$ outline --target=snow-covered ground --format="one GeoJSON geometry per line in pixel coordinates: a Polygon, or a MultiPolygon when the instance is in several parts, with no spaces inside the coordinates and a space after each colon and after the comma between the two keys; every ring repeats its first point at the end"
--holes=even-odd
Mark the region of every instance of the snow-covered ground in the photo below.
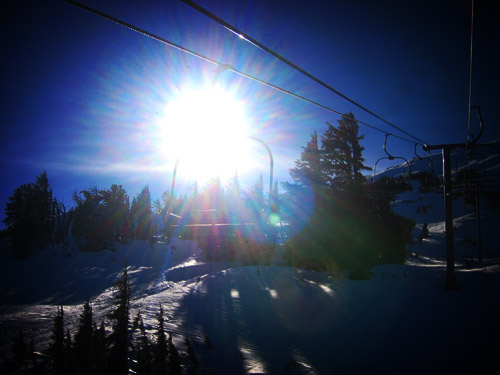
{"type": "Polygon", "coordinates": [[[200,362],[199,373],[225,374],[254,373],[282,374],[435,373],[499,373],[498,342],[500,335],[500,234],[498,229],[500,210],[494,211],[485,199],[482,203],[483,261],[478,261],[476,221],[472,210],[459,199],[454,202],[458,291],[445,291],[446,274],[443,197],[435,192],[419,193],[417,185],[415,191],[401,194],[395,205],[397,212],[416,219],[415,240],[425,221],[429,227],[429,237],[409,248],[411,253],[405,265],[389,265],[374,267],[372,277],[366,281],[349,280],[346,274],[333,275],[280,266],[244,266],[234,263],[204,262],[196,243],[174,239],[170,245],[161,240],[151,246],[147,242],[133,241],[99,253],[80,253],[71,245],[42,250],[27,260],[11,260],[4,251],[0,251],[0,351],[9,354],[12,339],[22,327],[28,340],[33,337],[38,350],[46,352],[57,304],[64,304],[66,326],[74,331],[85,297],[90,297],[97,319],[104,318],[111,307],[113,282],[121,270],[124,262],[129,265],[132,288],[132,317],[140,308],[149,334],[154,333],[160,302],[167,313],[167,330],[172,332],[175,344],[183,351],[185,336],[194,340],[194,349],[200,362]],[[206,349],[205,337],[210,339],[213,348],[206,349]]]}

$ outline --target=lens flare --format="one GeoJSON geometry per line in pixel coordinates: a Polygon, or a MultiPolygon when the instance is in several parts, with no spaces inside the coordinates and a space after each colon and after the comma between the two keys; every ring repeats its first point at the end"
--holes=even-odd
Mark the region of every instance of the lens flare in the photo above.
{"type": "Polygon", "coordinates": [[[223,179],[233,175],[236,170],[243,170],[249,163],[246,117],[242,102],[236,100],[234,96],[219,87],[212,87],[199,90],[185,90],[174,100],[168,103],[164,123],[165,152],[168,158],[172,160],[180,159],[179,170],[199,181],[206,181],[209,177],[218,176],[223,179]]]}

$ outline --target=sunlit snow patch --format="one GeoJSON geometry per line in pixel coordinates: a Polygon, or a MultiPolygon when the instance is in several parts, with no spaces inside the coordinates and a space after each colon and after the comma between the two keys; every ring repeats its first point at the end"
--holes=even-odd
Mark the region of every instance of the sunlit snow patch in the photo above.
{"type": "Polygon", "coordinates": [[[324,292],[330,296],[332,297],[335,296],[335,291],[332,289],[327,285],[315,282],[315,281],[303,278],[302,280],[316,287],[318,287],[324,292]]]}
{"type": "Polygon", "coordinates": [[[279,296],[277,290],[268,288],[265,288],[268,292],[271,298],[275,299],[279,298],[279,296]]]}
{"type": "Polygon", "coordinates": [[[184,262],[168,269],[167,272],[170,271],[180,268],[183,268],[197,265],[202,264],[204,264],[200,262],[199,263],[197,259],[192,257],[193,258],[190,258],[184,262]]]}
{"type": "Polygon", "coordinates": [[[263,362],[252,349],[252,348],[244,343],[240,343],[239,351],[241,355],[244,365],[247,374],[260,374],[267,373],[265,365],[263,362]]]}

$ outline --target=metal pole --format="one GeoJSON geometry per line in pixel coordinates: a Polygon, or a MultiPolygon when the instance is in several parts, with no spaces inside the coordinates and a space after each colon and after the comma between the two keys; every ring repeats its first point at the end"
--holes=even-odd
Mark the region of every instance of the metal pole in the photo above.
{"type": "Polygon", "coordinates": [[[171,189],[170,194],[171,199],[175,198],[174,197],[174,193],[176,180],[177,167],[178,169],[179,158],[178,158],[175,163],[171,185],[171,189]]]}
{"type": "Polygon", "coordinates": [[[476,210],[477,227],[478,243],[478,257],[479,261],[483,261],[482,250],[482,243],[481,222],[481,218],[480,201],[480,197],[479,192],[476,188],[475,196],[476,210]]]}
{"type": "Polygon", "coordinates": [[[447,273],[445,289],[449,290],[458,290],[455,273],[454,249],[453,216],[452,188],[451,177],[450,152],[450,147],[443,147],[442,151],[443,161],[444,198],[445,210],[445,221],[446,243],[446,251],[447,273]]]}
{"type": "Polygon", "coordinates": [[[267,144],[262,140],[256,137],[252,136],[248,136],[248,138],[256,141],[262,144],[266,149],[268,153],[270,161],[270,168],[269,189],[269,196],[270,202],[272,199],[273,171],[273,167],[274,163],[273,156],[271,150],[267,144]]]}

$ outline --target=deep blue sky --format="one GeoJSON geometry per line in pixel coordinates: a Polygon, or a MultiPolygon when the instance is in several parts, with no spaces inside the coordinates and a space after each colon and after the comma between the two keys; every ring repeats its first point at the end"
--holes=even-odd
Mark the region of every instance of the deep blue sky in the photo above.
{"type": "MultiPolygon", "coordinates": [[[[170,185],[171,167],[158,157],[158,129],[154,126],[172,95],[183,85],[211,81],[215,66],[100,18],[63,1],[35,2],[10,2],[1,7],[2,56],[0,63],[2,74],[0,152],[0,202],[1,208],[17,186],[34,180],[45,169],[55,196],[71,207],[71,192],[95,185],[103,189],[113,183],[123,184],[131,197],[148,183],[155,198],[170,185]]],[[[470,33],[470,1],[261,1],[198,1],[201,5],[384,118],[431,144],[466,141],[467,128],[470,33]]],[[[356,117],[392,133],[396,131],[231,33],[180,1],[81,1],[86,4],[241,70],[342,112],[352,111],[356,117]]],[[[219,80],[246,103],[251,125],[250,134],[267,140],[275,155],[275,175],[280,180],[288,179],[288,170],[313,131],[324,132],[327,121],[335,123],[339,116],[224,71],[219,80]]],[[[496,51],[500,42],[497,20],[499,13],[491,1],[476,1],[476,19],[473,103],[481,106],[486,126],[483,141],[500,138],[498,95],[500,65],[496,51]]],[[[362,126],[359,133],[367,135],[364,142],[366,163],[371,166],[383,153],[384,134],[362,126]]],[[[412,158],[414,145],[391,137],[387,148],[395,155],[412,158]]],[[[266,155],[264,151],[255,155],[262,160],[263,169],[254,172],[256,181],[259,173],[266,175],[266,155]]],[[[477,121],[473,116],[472,131],[477,133],[477,121]]]]}

